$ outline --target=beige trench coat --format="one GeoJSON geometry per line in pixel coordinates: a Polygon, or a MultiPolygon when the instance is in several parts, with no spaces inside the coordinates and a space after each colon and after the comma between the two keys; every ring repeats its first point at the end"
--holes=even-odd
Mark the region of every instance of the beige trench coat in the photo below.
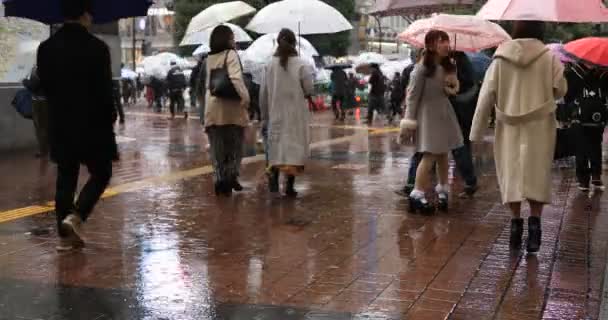
{"type": "Polygon", "coordinates": [[[562,64],[540,41],[532,39],[520,39],[510,41],[499,47],[495,54],[495,58],[485,77],[473,122],[471,136],[471,141],[481,141],[487,128],[492,109],[496,107],[496,123],[494,153],[498,182],[500,187],[503,204],[531,200],[543,203],[551,203],[551,174],[556,138],[555,101],[564,96],[567,90],[567,85],[562,64]]]}
{"type": "Polygon", "coordinates": [[[206,64],[206,73],[207,77],[206,82],[207,86],[205,95],[206,99],[205,106],[205,127],[213,126],[234,125],[245,127],[249,124],[248,111],[250,100],[249,93],[244,81],[242,69],[237,52],[234,49],[229,51],[223,51],[219,53],[209,55],[206,64]],[[210,83],[209,78],[213,69],[222,68],[225,61],[230,78],[237,92],[242,100],[231,100],[218,98],[210,94],[208,84],[210,83]]]}

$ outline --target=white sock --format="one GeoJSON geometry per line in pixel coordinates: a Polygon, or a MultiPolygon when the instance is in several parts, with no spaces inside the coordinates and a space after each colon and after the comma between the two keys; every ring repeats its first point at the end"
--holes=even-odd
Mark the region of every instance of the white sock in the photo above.
{"type": "Polygon", "coordinates": [[[449,192],[449,188],[448,185],[444,185],[438,184],[435,189],[436,192],[440,198],[446,198],[449,192]]]}
{"type": "Polygon", "coordinates": [[[425,195],[425,193],[424,192],[420,190],[414,189],[410,194],[410,198],[412,199],[419,200],[424,203],[426,202],[425,195]]]}

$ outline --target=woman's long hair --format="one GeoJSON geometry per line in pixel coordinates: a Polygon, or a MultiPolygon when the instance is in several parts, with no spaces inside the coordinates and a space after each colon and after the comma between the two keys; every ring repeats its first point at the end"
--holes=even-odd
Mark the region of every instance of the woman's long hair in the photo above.
{"type": "Polygon", "coordinates": [[[210,54],[215,54],[227,50],[234,49],[232,41],[234,38],[234,34],[231,28],[225,25],[220,25],[215,27],[211,34],[210,41],[210,47],[211,51],[210,54]]]}
{"type": "Polygon", "coordinates": [[[275,53],[275,56],[280,58],[280,65],[287,71],[288,62],[290,57],[297,56],[298,54],[296,47],[297,42],[295,34],[290,30],[285,28],[280,31],[277,38],[278,43],[278,47],[275,53]]]}
{"type": "MultiPolygon", "coordinates": [[[[449,36],[446,32],[438,30],[431,30],[426,34],[425,39],[425,47],[424,51],[423,64],[426,68],[426,77],[434,77],[437,67],[436,59],[437,53],[435,49],[436,44],[440,41],[450,41],[449,36]]],[[[446,72],[450,73],[456,71],[455,65],[451,61],[449,57],[445,57],[439,64],[444,68],[446,72]]]]}

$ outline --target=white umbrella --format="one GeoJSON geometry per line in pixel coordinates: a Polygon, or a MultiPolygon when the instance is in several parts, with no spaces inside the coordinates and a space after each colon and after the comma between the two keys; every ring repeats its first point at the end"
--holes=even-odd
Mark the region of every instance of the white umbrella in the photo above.
{"type": "Polygon", "coordinates": [[[262,34],[277,33],[284,28],[288,28],[296,33],[305,35],[310,34],[328,34],[351,30],[352,26],[346,18],[337,10],[324,2],[317,0],[284,0],[268,5],[259,11],[246,28],[247,29],[262,34]]]}
{"type": "Polygon", "coordinates": [[[206,44],[203,43],[193,52],[192,56],[197,57],[202,56],[209,53],[211,51],[210,47],[206,44]]]}
{"type": "Polygon", "coordinates": [[[374,64],[383,65],[383,64],[388,62],[388,59],[382,55],[377,53],[371,52],[364,52],[357,56],[354,60],[354,64],[357,68],[357,66],[361,66],[367,64],[374,64]]]}
{"type": "Polygon", "coordinates": [[[138,75],[137,73],[127,68],[123,68],[121,71],[121,78],[126,79],[137,79],[138,75]]]}
{"type": "MultiPolygon", "coordinates": [[[[188,34],[185,35],[179,46],[196,45],[205,44],[209,45],[212,31],[217,26],[214,26],[209,28],[199,31],[188,34]]],[[[250,42],[253,40],[246,31],[237,25],[229,23],[222,23],[231,28],[234,34],[236,42],[250,42]]]]}
{"type": "MultiPolygon", "coordinates": [[[[277,40],[278,34],[275,33],[271,34],[267,34],[260,37],[253,42],[246,51],[247,58],[254,61],[267,63],[271,60],[275,53],[278,45],[277,40]]],[[[319,56],[317,51],[309,41],[299,36],[298,45],[298,50],[301,57],[314,63],[313,56],[319,56]]]]}
{"type": "Polygon", "coordinates": [[[168,72],[171,68],[171,62],[176,62],[177,65],[183,68],[187,68],[191,66],[186,60],[180,57],[175,54],[166,52],[153,56],[145,57],[142,63],[146,76],[154,76],[158,78],[165,78],[168,72]]]}
{"type": "Polygon", "coordinates": [[[241,1],[233,1],[231,2],[227,2],[215,4],[209,7],[198,14],[192,19],[186,31],[186,35],[213,27],[225,22],[230,21],[253,13],[257,10],[251,6],[241,1]]]}
{"type": "Polygon", "coordinates": [[[392,81],[396,73],[401,74],[404,69],[409,65],[411,64],[411,60],[409,59],[405,59],[407,60],[394,61],[390,61],[382,65],[380,68],[384,76],[388,78],[388,79],[392,81]]]}

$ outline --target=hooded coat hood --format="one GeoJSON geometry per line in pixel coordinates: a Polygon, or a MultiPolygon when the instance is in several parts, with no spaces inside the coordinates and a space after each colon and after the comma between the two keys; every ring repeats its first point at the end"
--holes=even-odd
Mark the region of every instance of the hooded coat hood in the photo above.
{"type": "Polygon", "coordinates": [[[504,59],[520,67],[526,67],[534,62],[549,50],[540,40],[534,39],[517,39],[515,40],[509,41],[501,45],[497,50],[494,56],[497,58],[504,59]]]}

